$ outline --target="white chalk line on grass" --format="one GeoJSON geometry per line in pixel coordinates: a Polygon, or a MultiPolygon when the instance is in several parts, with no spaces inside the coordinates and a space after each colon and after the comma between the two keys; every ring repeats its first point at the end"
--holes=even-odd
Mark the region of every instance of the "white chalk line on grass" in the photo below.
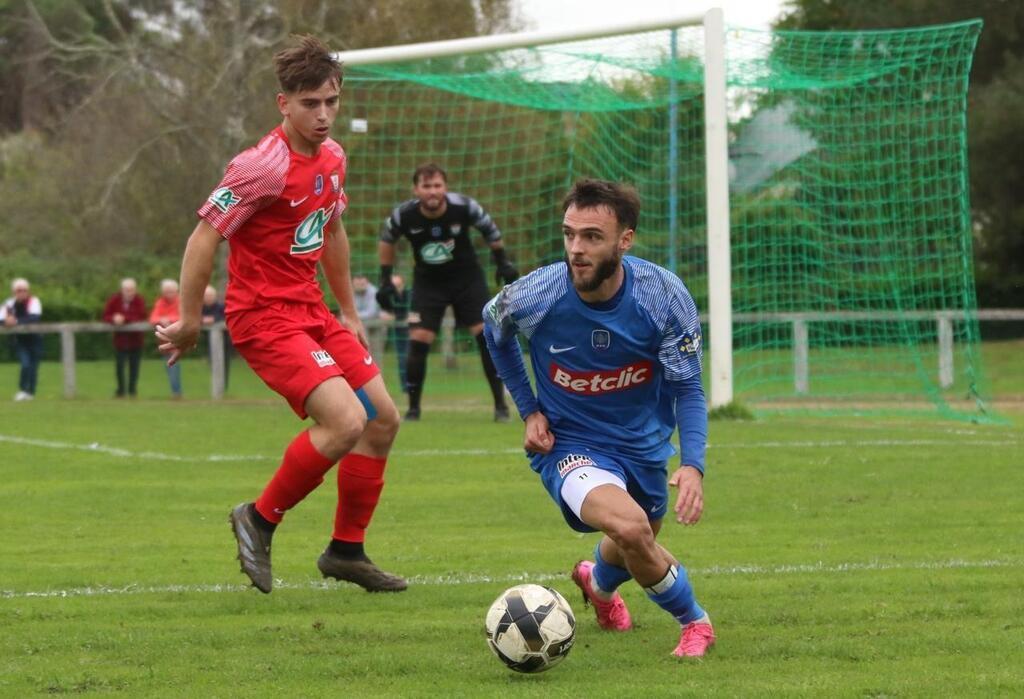
{"type": "MultiPolygon", "coordinates": [[[[866,572],[912,570],[938,570],[1004,568],[1022,568],[1024,563],[1011,560],[989,560],[971,561],[960,559],[935,561],[902,562],[864,562],[793,564],[769,566],[757,565],[716,566],[687,569],[690,575],[701,577],[761,575],[765,576],[797,574],[866,572]]],[[[0,590],[0,599],[61,598],[153,594],[242,592],[251,586],[233,584],[168,585],[156,586],[130,584],[122,587],[94,586],[56,590],[34,591],[0,590]]],[[[447,586],[496,583],[549,582],[568,579],[568,573],[524,573],[497,576],[470,573],[436,576],[410,576],[407,581],[413,586],[447,586]]],[[[332,590],[342,585],[322,581],[290,582],[275,579],[274,589],[303,590],[332,590]]]]}
{"type": "MultiPolygon", "coordinates": [[[[258,454],[214,454],[186,456],[152,451],[137,452],[121,448],[103,445],[97,442],[81,444],[0,434],[0,442],[52,449],[81,451],[104,454],[121,458],[179,462],[191,462],[277,461],[281,457],[258,454]]],[[[773,449],[796,448],[870,447],[962,446],[1017,447],[1022,446],[1021,440],[971,439],[945,440],[925,439],[909,439],[839,440],[802,441],[772,441],[725,444],[709,443],[708,449],[773,449]]],[[[523,448],[479,449],[399,449],[392,452],[392,457],[457,456],[481,456],[511,454],[523,454],[523,448]]]]}

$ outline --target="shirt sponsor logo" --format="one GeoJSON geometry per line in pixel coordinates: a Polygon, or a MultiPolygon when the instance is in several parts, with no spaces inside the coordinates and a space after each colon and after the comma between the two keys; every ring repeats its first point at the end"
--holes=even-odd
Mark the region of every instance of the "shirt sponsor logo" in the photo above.
{"type": "Polygon", "coordinates": [[[236,196],[230,188],[223,187],[214,191],[210,196],[208,200],[219,210],[223,213],[227,212],[235,205],[240,202],[240,198],[236,196]]]}
{"type": "Polygon", "coordinates": [[[596,395],[616,392],[633,388],[652,381],[652,366],[650,361],[644,360],[623,367],[593,371],[577,371],[564,368],[554,363],[549,367],[549,378],[553,383],[569,393],[580,395],[596,395]]]}
{"type": "Polygon", "coordinates": [[[295,230],[293,243],[290,248],[290,254],[294,255],[307,254],[321,248],[324,243],[323,228],[330,219],[336,204],[332,204],[328,209],[320,208],[306,216],[295,230]]]}
{"type": "Polygon", "coordinates": [[[451,251],[454,247],[454,240],[448,240],[446,241],[428,243],[421,248],[420,253],[422,261],[426,264],[434,265],[443,264],[455,259],[451,251]]]}
{"type": "Polygon", "coordinates": [[[585,455],[569,454],[557,463],[559,475],[563,478],[570,472],[575,469],[585,466],[596,466],[596,463],[589,457],[585,455]]]}
{"type": "Polygon", "coordinates": [[[311,355],[318,366],[322,368],[328,366],[335,365],[335,361],[331,355],[325,350],[316,350],[311,352],[311,355]]]}
{"type": "Polygon", "coordinates": [[[324,180],[322,174],[317,174],[315,178],[314,185],[314,194],[319,195],[323,192],[324,180]]]}
{"type": "Polygon", "coordinates": [[[610,348],[611,340],[610,331],[603,329],[596,329],[592,331],[592,345],[594,349],[602,351],[606,350],[610,348]]]}

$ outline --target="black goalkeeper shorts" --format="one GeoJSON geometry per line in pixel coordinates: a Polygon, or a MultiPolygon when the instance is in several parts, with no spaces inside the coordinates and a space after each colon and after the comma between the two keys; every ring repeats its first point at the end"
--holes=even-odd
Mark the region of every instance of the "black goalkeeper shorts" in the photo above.
{"type": "Polygon", "coordinates": [[[489,301],[490,295],[482,269],[478,267],[472,269],[455,271],[450,278],[441,280],[425,279],[417,276],[414,280],[409,318],[409,328],[422,328],[437,333],[440,329],[446,306],[452,306],[457,326],[466,327],[482,323],[482,307],[489,301]]]}

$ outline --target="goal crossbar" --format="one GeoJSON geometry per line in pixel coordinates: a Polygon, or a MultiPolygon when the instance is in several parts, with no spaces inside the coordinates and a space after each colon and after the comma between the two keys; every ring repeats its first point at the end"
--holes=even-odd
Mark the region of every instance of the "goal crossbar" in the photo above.
{"type": "Polygon", "coordinates": [[[664,18],[609,24],[598,27],[496,34],[485,36],[338,52],[334,56],[345,65],[381,64],[505,50],[583,40],[603,38],[623,34],[631,34],[703,24],[704,13],[669,16],[664,18]]]}

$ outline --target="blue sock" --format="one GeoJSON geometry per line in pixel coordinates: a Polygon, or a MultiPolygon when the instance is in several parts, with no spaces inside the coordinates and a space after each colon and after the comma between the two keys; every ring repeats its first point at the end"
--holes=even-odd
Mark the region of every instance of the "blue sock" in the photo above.
{"type": "Polygon", "coordinates": [[[673,616],[679,623],[684,625],[700,619],[705,616],[705,611],[697,604],[692,587],[688,580],[685,568],[680,565],[671,567],[663,580],[649,587],[644,588],[650,599],[673,616]]]}
{"type": "Polygon", "coordinates": [[[595,565],[592,571],[593,580],[601,590],[612,594],[618,587],[632,578],[631,575],[627,569],[612,565],[606,562],[600,554],[600,541],[595,548],[594,556],[595,560],[595,565]]]}

